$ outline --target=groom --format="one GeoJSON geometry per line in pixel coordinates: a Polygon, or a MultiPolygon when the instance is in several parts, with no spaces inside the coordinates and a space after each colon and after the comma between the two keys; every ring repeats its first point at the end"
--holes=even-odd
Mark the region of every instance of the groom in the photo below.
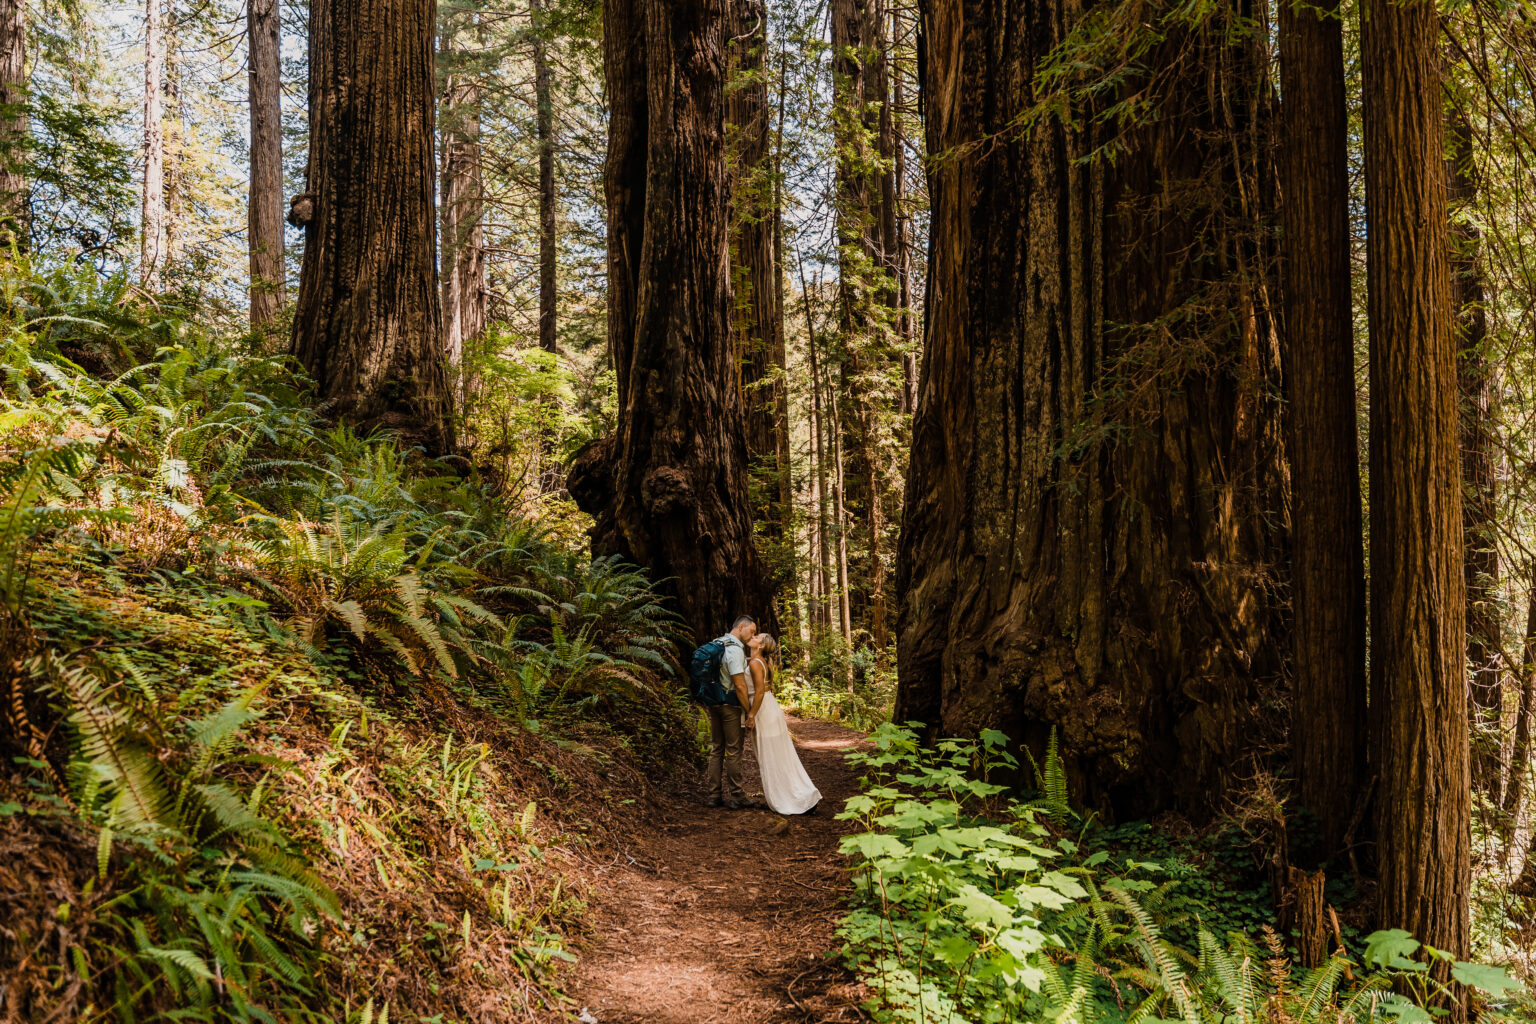
{"type": "Polygon", "coordinates": [[[746,645],[758,631],[756,619],[749,615],[741,615],[735,621],[729,633],[719,639],[724,645],[720,671],[722,684],[728,692],[734,692],[738,705],[705,707],[710,729],[710,753],[708,773],[709,793],[708,806],[734,808],[758,806],[746,799],[742,784],[741,766],[744,730],[743,709],[751,706],[750,686],[747,674],[746,645]]]}

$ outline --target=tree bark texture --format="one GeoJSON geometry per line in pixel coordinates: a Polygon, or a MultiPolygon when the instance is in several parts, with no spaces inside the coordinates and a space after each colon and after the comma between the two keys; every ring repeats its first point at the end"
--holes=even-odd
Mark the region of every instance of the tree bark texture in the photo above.
{"type": "Polygon", "coordinates": [[[250,285],[250,318],[253,327],[259,327],[273,319],[286,302],[282,157],[280,28],[278,0],[249,0],[247,21],[248,55],[248,92],[250,111],[250,186],[248,210],[248,238],[250,285]]]}
{"type": "MultiPolygon", "coordinates": [[[[1536,712],[1536,579],[1528,584],[1527,611],[1520,678],[1521,684],[1520,701],[1516,716],[1510,760],[1503,788],[1502,803],[1506,825],[1506,840],[1512,835],[1518,822],[1529,817],[1525,811],[1527,795],[1530,791],[1532,743],[1532,717],[1536,712]]],[[[1527,568],[1527,578],[1531,580],[1531,567],[1527,568]]]]}
{"type": "Polygon", "coordinates": [[[608,344],[617,379],[618,433],[589,446],[574,462],[566,485],[577,504],[597,520],[592,535],[595,554],[617,554],[647,569],[673,591],[684,619],[698,638],[718,635],[741,612],[756,615],[765,630],[777,629],[771,582],[755,548],[748,505],[747,455],[742,411],[736,390],[730,332],[729,204],[725,138],[726,0],[612,0],[604,7],[604,64],[611,110],[605,187],[608,222],[608,344]]]}
{"type": "Polygon", "coordinates": [[[24,251],[29,241],[30,213],[28,181],[24,170],[29,133],[28,117],[26,109],[26,69],[25,65],[26,11],[24,0],[0,0],[0,247],[8,247],[13,243],[24,251]]]}
{"type": "Polygon", "coordinates": [[[144,289],[153,292],[159,290],[164,259],[164,168],[165,144],[162,120],[162,98],[165,57],[165,37],[161,0],[145,0],[145,33],[143,110],[143,154],[144,164],[141,200],[141,242],[139,276],[144,289]]]}
{"type": "Polygon", "coordinates": [[[1324,858],[1340,849],[1364,792],[1366,776],[1366,604],[1352,321],[1347,133],[1342,31],[1336,0],[1321,5],[1280,0],[1279,21],[1284,133],[1280,154],[1283,193],[1284,362],[1293,493],[1292,606],[1294,695],[1291,732],[1297,806],[1317,815],[1324,858]]]}
{"type": "Polygon", "coordinates": [[[1472,748],[1472,781],[1479,790],[1490,791],[1499,783],[1502,747],[1501,720],[1503,700],[1502,634],[1499,603],[1499,560],[1496,519],[1498,446],[1494,430],[1497,391],[1494,368],[1487,351],[1488,328],[1485,291],[1479,265],[1480,231],[1460,210],[1475,205],[1478,185],[1473,162],[1471,132],[1467,112],[1460,99],[1452,98],[1447,105],[1448,148],[1446,162],[1451,240],[1450,276],[1460,401],[1460,438],[1466,609],[1466,652],[1470,682],[1471,708],[1477,730],[1472,748]]]}
{"type": "Polygon", "coordinates": [[[310,143],[307,192],[294,201],[291,218],[305,227],[305,246],[294,325],[293,352],[308,371],[328,412],[362,426],[392,428],[435,455],[451,451],[453,443],[436,267],[436,228],[434,186],[434,4],[429,0],[316,0],[310,7],[310,143]]]}
{"type": "Polygon", "coordinates": [[[1433,0],[1375,4],[1362,33],[1364,150],[1367,211],[1368,314],[1370,327],[1371,721],[1377,783],[1378,921],[1408,930],[1419,940],[1465,958],[1469,939],[1469,767],[1465,664],[1465,589],[1457,428],[1457,359],[1453,333],[1437,11],[1433,0]]]}
{"type": "Polygon", "coordinates": [[[1206,818],[1278,729],[1264,710],[1279,689],[1273,567],[1285,555],[1285,482],[1278,402],[1278,344],[1268,311],[1268,228],[1273,180],[1267,168],[1265,56],[1251,34],[1226,42],[1230,20],[1249,12],[1220,7],[1203,27],[1173,33],[1146,56],[1158,115],[1129,130],[1116,161],[1082,162],[1096,141],[1052,117],[1014,128],[1036,101],[1034,70],[1079,14],[1075,0],[998,7],[975,0],[925,0],[922,13],[932,227],[923,361],[898,565],[899,624],[896,720],[917,719],[939,734],[971,734],[990,726],[1035,745],[1056,727],[1070,778],[1086,803],[1114,815],[1143,817],[1171,807],[1206,818]]]}
{"type": "Polygon", "coordinates": [[[773,507],[781,498],[777,420],[783,377],[776,372],[776,358],[783,348],[781,313],[775,279],[774,227],[778,214],[775,200],[765,59],[767,44],[767,10],[762,0],[727,0],[729,13],[728,36],[729,58],[727,104],[728,165],[730,172],[730,241],[733,275],[732,335],[749,457],[766,485],[757,489],[761,496],[753,515],[773,532],[780,518],[773,507]]]}
{"type": "Polygon", "coordinates": [[[557,199],[554,177],[554,128],[552,78],[541,0],[530,0],[534,41],[533,56],[535,79],[536,131],[538,141],[539,191],[539,345],[545,352],[557,352],[557,199]]]}
{"type": "MultiPolygon", "coordinates": [[[[469,380],[464,370],[465,348],[483,333],[487,317],[487,289],[484,235],[483,151],[481,141],[481,85],[474,75],[457,68],[447,76],[443,94],[440,132],[443,152],[442,193],[443,272],[441,285],[444,331],[444,349],[450,372],[457,372],[461,401],[467,401],[469,380]]],[[[446,39],[445,48],[454,42],[446,39]]]]}

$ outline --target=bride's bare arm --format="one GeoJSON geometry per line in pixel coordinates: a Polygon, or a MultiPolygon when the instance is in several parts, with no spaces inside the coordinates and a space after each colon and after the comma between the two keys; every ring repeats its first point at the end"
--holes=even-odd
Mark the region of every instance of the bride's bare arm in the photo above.
{"type": "Polygon", "coordinates": [[[754,658],[749,665],[753,680],[753,695],[750,709],[747,718],[747,728],[753,727],[755,722],[755,716],[767,691],[766,680],[767,674],[763,661],[754,658]]]}

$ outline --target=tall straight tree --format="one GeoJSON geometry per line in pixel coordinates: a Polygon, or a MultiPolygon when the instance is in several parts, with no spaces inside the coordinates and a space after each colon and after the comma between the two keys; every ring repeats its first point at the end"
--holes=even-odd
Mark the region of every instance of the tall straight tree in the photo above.
{"type": "Polygon", "coordinates": [[[484,235],[484,200],[481,113],[482,86],[474,69],[464,66],[460,35],[479,41],[479,12],[467,12],[468,26],[460,25],[466,14],[457,11],[445,23],[442,47],[449,69],[444,86],[440,132],[443,154],[442,177],[442,297],[446,356],[450,369],[458,374],[461,399],[468,400],[470,381],[463,368],[466,347],[483,333],[487,317],[487,289],[484,235]]]}
{"type": "Polygon", "coordinates": [[[1293,475],[1293,673],[1295,692],[1291,731],[1297,803],[1318,817],[1325,857],[1339,849],[1364,794],[1366,701],[1364,560],[1358,456],[1351,293],[1348,144],[1342,30],[1337,1],[1280,0],[1279,23],[1284,133],[1280,164],[1283,190],[1283,292],[1286,391],[1289,399],[1289,452],[1293,475]]]}
{"type": "Polygon", "coordinates": [[[1498,446],[1494,430],[1497,395],[1495,367],[1487,351],[1488,334],[1487,305],[1479,261],[1481,237],[1469,211],[1475,208],[1478,186],[1466,100],[1454,94],[1448,99],[1446,119],[1447,141],[1446,170],[1451,221],[1451,303],[1454,317],[1460,399],[1460,434],[1467,642],[1466,652],[1470,676],[1471,707],[1480,727],[1472,754],[1473,783],[1479,789],[1497,794],[1502,738],[1500,730],[1503,706],[1502,633],[1499,600],[1499,566],[1497,508],[1498,446]]]}
{"type": "Polygon", "coordinates": [[[28,185],[23,168],[28,137],[28,120],[25,105],[26,76],[25,57],[25,0],[0,0],[0,248],[14,243],[21,248],[26,248],[28,232],[28,185]]]}
{"type": "Polygon", "coordinates": [[[1371,722],[1377,775],[1378,920],[1463,958],[1469,946],[1470,787],[1466,690],[1461,489],[1457,440],[1457,368],[1451,296],[1438,21],[1435,0],[1374,2],[1362,30],[1362,57],[1371,405],[1370,453],[1371,565],[1371,722]]]}
{"type": "Polygon", "coordinates": [[[747,456],[740,402],[733,384],[724,88],[726,0],[612,0],[604,6],[604,67],[610,107],[609,144],[604,176],[608,224],[608,341],[617,380],[618,432],[586,448],[573,464],[567,483],[574,500],[597,520],[592,537],[596,554],[621,554],[670,584],[685,622],[697,636],[717,635],[740,612],[755,613],[766,628],[776,628],[769,577],[754,545],[747,499],[747,456]]]}
{"type": "Polygon", "coordinates": [[[143,91],[143,157],[144,165],[141,196],[140,249],[139,275],[141,284],[149,291],[159,291],[165,256],[165,203],[164,170],[165,144],[163,125],[162,97],[165,62],[165,39],[162,0],[145,0],[145,27],[143,91]]]}
{"type": "Polygon", "coordinates": [[[250,112],[250,185],[248,215],[248,236],[250,287],[250,317],[253,327],[259,327],[273,318],[284,306],[286,293],[284,247],[281,102],[280,21],[277,0],[248,0],[248,89],[250,112]]]}
{"type": "Polygon", "coordinates": [[[330,412],[365,427],[391,427],[436,455],[448,452],[453,443],[436,272],[436,229],[434,193],[434,0],[316,0],[310,5],[308,189],[291,204],[290,220],[304,227],[305,245],[294,324],[293,351],[314,380],[319,397],[330,412]]]}
{"type": "Polygon", "coordinates": [[[538,335],[541,349],[552,353],[557,350],[557,200],[554,175],[554,119],[551,71],[545,22],[542,16],[542,0],[529,0],[532,26],[539,178],[539,300],[538,335]]]}
{"type": "MultiPolygon", "coordinates": [[[[1260,244],[1271,234],[1272,200],[1265,192],[1267,55],[1243,4],[1217,4],[1201,22],[1149,43],[1137,88],[1157,112],[1127,129],[1115,160],[1086,160],[1104,140],[1086,117],[1030,117],[1044,100],[1037,72],[1079,10],[1073,0],[1009,5],[977,0],[924,0],[922,8],[932,237],[920,388],[898,564],[898,720],[917,719],[946,736],[993,728],[1037,746],[1056,728],[1069,774],[1088,805],[1139,818],[1167,807],[1208,817],[1247,770],[1249,752],[1268,724],[1258,711],[1279,681],[1271,564],[1284,549],[1283,452],[1278,403],[1278,343],[1265,310],[1268,269],[1260,244]]],[[[1139,15],[1116,29],[1145,32],[1139,15]]]]}

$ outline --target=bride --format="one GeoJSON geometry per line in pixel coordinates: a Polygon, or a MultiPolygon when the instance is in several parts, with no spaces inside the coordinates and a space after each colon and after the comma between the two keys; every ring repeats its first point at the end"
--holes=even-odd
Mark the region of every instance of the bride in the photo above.
{"type": "Polygon", "coordinates": [[[746,725],[753,729],[764,796],[773,810],[784,815],[812,813],[822,795],[805,772],[793,742],[784,713],[773,692],[774,674],[769,671],[769,660],[776,662],[779,648],[771,634],[757,634],[748,644],[750,656],[749,667],[752,697],[746,725]]]}

